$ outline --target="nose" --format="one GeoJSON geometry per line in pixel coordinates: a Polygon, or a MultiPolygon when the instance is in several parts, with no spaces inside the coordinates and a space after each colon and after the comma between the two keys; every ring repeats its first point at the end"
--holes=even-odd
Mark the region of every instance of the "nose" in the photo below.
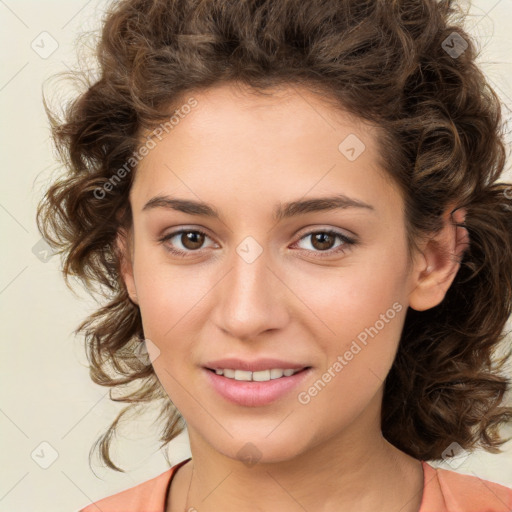
{"type": "Polygon", "coordinates": [[[289,321],[289,310],[288,303],[291,293],[284,278],[268,256],[268,250],[264,250],[253,262],[243,253],[234,252],[228,264],[225,276],[215,288],[215,308],[213,317],[217,327],[232,337],[241,340],[255,339],[265,332],[284,328],[289,321]]]}

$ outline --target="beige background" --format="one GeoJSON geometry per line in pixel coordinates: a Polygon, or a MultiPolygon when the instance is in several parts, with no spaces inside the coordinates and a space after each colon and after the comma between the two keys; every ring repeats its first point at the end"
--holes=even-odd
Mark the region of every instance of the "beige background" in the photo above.
{"type": "MultiPolygon", "coordinates": [[[[3,239],[0,266],[0,306],[2,333],[0,360],[2,380],[0,407],[0,446],[2,458],[0,473],[0,512],[60,512],[77,510],[91,502],[156,476],[167,469],[166,461],[158,450],[157,433],[152,425],[153,415],[149,413],[132,428],[123,429],[117,456],[127,469],[125,474],[103,469],[93,458],[93,468],[98,477],[89,469],[88,449],[124,405],[110,402],[107,390],[90,382],[81,339],[73,337],[72,331],[96,306],[83,292],[81,299],[66,288],[59,271],[59,260],[55,257],[43,263],[32,251],[40,239],[34,220],[35,208],[42,190],[56,166],[41,98],[42,81],[54,73],[73,66],[75,61],[74,44],[80,31],[97,28],[105,2],[96,0],[37,1],[33,0],[0,0],[0,39],[1,45],[0,94],[2,155],[0,201],[0,227],[3,239]],[[53,450],[59,456],[46,470],[37,463],[51,462],[53,450]],[[48,56],[54,44],[59,47],[48,56]]],[[[477,39],[482,49],[480,62],[505,104],[504,112],[509,119],[512,106],[512,0],[475,0],[467,28],[477,39]]],[[[512,443],[508,443],[503,454],[495,455],[479,452],[471,454],[456,470],[512,486],[512,443]]],[[[175,463],[190,455],[186,433],[171,444],[171,461],[175,463]]],[[[510,158],[506,178],[511,179],[510,158]]],[[[504,434],[512,435],[511,427],[504,434]]]]}

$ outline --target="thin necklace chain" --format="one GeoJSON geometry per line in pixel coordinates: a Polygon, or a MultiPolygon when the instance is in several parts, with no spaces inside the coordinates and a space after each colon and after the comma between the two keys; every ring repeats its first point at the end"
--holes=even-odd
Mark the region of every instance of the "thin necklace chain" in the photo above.
{"type": "Polygon", "coordinates": [[[192,463],[192,471],[191,478],[189,484],[186,500],[185,507],[185,511],[183,512],[187,512],[188,510],[187,505],[188,507],[188,502],[189,498],[191,485],[194,472],[195,467],[194,469],[193,460],[192,463]]]}

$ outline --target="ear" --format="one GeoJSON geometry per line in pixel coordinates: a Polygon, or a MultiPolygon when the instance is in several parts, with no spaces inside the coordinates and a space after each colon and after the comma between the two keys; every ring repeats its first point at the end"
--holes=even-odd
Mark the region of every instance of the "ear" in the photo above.
{"type": "Polygon", "coordinates": [[[130,233],[127,234],[125,230],[119,230],[116,239],[116,245],[118,250],[120,270],[121,275],[124,282],[131,301],[138,305],[138,301],[133,272],[133,248],[132,237],[130,233]]]}
{"type": "Polygon", "coordinates": [[[441,231],[428,240],[421,250],[421,256],[414,267],[413,282],[413,288],[409,296],[409,306],[418,311],[430,309],[442,302],[459,269],[464,253],[469,247],[469,237],[466,227],[456,227],[455,223],[463,223],[467,212],[465,208],[453,210],[454,205],[450,205],[443,216],[443,227],[441,231]]]}

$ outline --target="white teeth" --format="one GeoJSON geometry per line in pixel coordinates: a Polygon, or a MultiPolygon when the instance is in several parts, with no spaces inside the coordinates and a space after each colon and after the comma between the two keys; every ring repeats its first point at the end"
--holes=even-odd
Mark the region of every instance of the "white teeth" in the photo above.
{"type": "Polygon", "coordinates": [[[235,370],[235,372],[234,379],[240,381],[250,381],[252,376],[252,372],[248,371],[239,370],[235,370]]]}
{"type": "Polygon", "coordinates": [[[263,382],[283,377],[283,376],[288,377],[302,370],[301,369],[297,370],[289,369],[270,369],[252,372],[250,371],[227,369],[216,369],[215,372],[218,375],[222,375],[225,377],[240,381],[252,381],[263,382]]]}
{"type": "Polygon", "coordinates": [[[271,370],[262,370],[264,371],[260,371],[252,372],[252,380],[255,381],[267,381],[271,379],[271,370]]]}
{"type": "Polygon", "coordinates": [[[283,376],[284,372],[284,370],[276,369],[271,369],[270,372],[270,378],[273,379],[279,378],[283,376]]]}

